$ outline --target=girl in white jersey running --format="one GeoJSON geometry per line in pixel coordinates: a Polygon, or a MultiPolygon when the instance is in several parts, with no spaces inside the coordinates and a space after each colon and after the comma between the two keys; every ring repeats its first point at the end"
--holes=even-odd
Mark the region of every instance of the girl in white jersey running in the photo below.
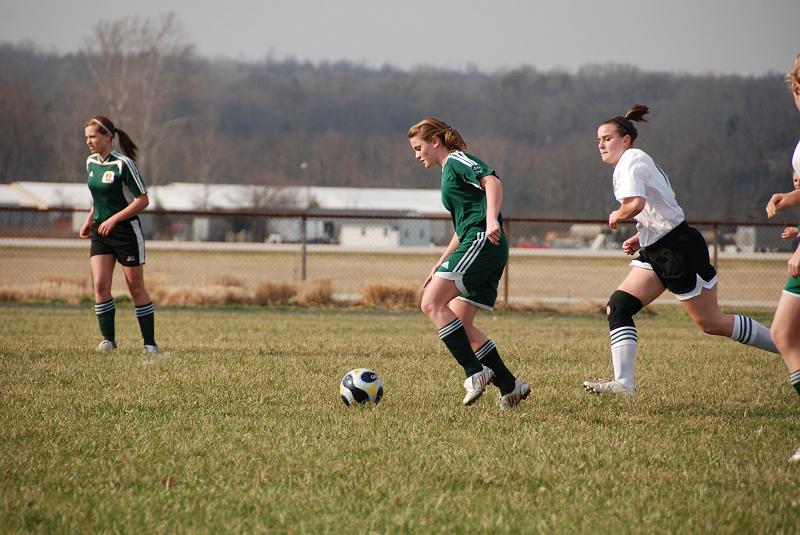
{"type": "MultiPolygon", "coordinates": [[[[771,327],[771,334],[784,359],[785,364],[789,373],[789,380],[796,392],[800,395],[800,245],[788,262],[788,278],[779,302],[771,327]]],[[[791,193],[773,194],[766,208],[768,217],[772,217],[779,211],[793,206],[800,205],[800,189],[794,189],[791,193]]],[[[792,68],[787,75],[787,80],[793,95],[796,107],[800,112],[800,55],[798,55],[792,68]]],[[[795,173],[800,176],[800,140],[793,153],[792,164],[795,173]]],[[[800,445],[790,458],[790,462],[800,462],[800,445]]]]}
{"type": "Polygon", "coordinates": [[[684,309],[701,330],[708,334],[730,337],[739,342],[777,353],[767,328],[746,316],[722,314],[717,303],[716,271],[709,261],[707,245],[699,232],[685,223],[683,210],[677,203],[666,174],[646,152],[632,147],[638,133],[632,121],[644,121],[650,109],[637,103],[623,116],[616,116],[602,123],[597,132],[598,148],[603,162],[614,167],[613,178],[614,193],[621,206],[609,215],[608,224],[615,231],[624,220],[636,219],[638,233],[623,242],[623,251],[630,256],[639,251],[639,257],[631,262],[632,269],[610,298],[607,307],[614,378],[583,382],[587,391],[604,394],[631,395],[635,393],[634,369],[638,338],[633,316],[668,289],[679,299],[684,309]]]}

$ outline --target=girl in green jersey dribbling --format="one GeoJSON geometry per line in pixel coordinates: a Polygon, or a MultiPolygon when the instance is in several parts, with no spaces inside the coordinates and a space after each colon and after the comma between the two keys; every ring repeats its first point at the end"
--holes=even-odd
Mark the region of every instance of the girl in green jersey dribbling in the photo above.
{"type": "Polygon", "coordinates": [[[474,318],[479,309],[492,310],[496,299],[498,285],[508,258],[508,245],[502,227],[502,184],[494,170],[473,155],[466,152],[467,146],[460,134],[440,119],[431,117],[419,121],[408,130],[408,138],[417,160],[425,167],[439,166],[442,170],[442,202],[451,215],[455,231],[451,241],[425,280],[421,309],[437,327],[439,336],[466,373],[464,405],[471,405],[479,399],[488,384],[493,383],[500,388],[499,408],[511,408],[530,395],[530,386],[515,377],[504,364],[493,342],[474,326],[474,318]]]}

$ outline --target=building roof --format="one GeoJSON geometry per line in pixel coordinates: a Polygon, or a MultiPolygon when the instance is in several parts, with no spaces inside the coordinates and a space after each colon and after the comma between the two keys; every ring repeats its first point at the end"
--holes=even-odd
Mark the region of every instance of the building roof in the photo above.
{"type": "Polygon", "coordinates": [[[19,207],[17,206],[31,207],[36,205],[30,198],[21,192],[17,188],[12,185],[0,185],[0,206],[19,207]]]}
{"type": "MultiPolygon", "coordinates": [[[[440,191],[436,189],[350,188],[344,187],[275,187],[227,184],[209,184],[178,182],[148,188],[151,206],[167,210],[246,209],[305,209],[310,205],[322,210],[386,212],[398,211],[434,215],[447,213],[441,203],[440,191]]],[[[20,181],[7,186],[0,186],[0,203],[9,206],[67,207],[88,209],[91,205],[91,196],[85,183],[38,182],[20,181]]]]}

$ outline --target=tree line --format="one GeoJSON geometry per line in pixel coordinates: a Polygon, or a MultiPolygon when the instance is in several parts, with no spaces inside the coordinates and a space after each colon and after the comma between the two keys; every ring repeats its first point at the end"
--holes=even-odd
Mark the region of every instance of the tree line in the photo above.
{"type": "Polygon", "coordinates": [[[172,14],[158,19],[131,18],[98,25],[87,37],[85,49],[73,54],[58,54],[23,45],[0,44],[0,183],[22,180],[85,181],[83,123],[96,113],[106,114],[133,137],[140,149],[139,167],[148,185],[179,181],[280,185],[437,188],[439,174],[419,167],[405,138],[409,125],[428,115],[440,116],[462,133],[472,152],[495,167],[505,184],[504,212],[516,216],[579,217],[603,218],[613,206],[610,169],[600,162],[595,142],[597,124],[640,101],[651,107],[650,123],[641,126],[637,145],[650,153],[665,170],[689,219],[760,219],[769,193],[791,188],[790,155],[800,133],[792,101],[781,73],[752,77],[647,72],[625,65],[591,65],[572,73],[524,67],[493,73],[425,68],[412,69],[370,68],[350,63],[314,63],[267,58],[256,63],[200,58],[181,33],[178,20],[172,14]]]}

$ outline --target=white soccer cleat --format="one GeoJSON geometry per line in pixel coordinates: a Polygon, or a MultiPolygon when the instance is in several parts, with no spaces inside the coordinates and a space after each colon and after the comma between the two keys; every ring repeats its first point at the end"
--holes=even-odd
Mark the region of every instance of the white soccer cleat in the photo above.
{"type": "Polygon", "coordinates": [[[635,388],[629,388],[625,386],[617,380],[598,379],[594,381],[587,381],[582,383],[585,389],[590,392],[598,394],[607,394],[623,396],[631,396],[635,395],[635,388]]]}
{"type": "Polygon", "coordinates": [[[161,352],[159,349],[157,345],[144,345],[143,352],[147,353],[156,354],[160,354],[161,352]]]}
{"type": "Polygon", "coordinates": [[[105,339],[98,344],[97,348],[96,346],[96,351],[101,352],[106,352],[114,350],[117,346],[114,342],[110,340],[105,339]]]}
{"type": "Polygon", "coordinates": [[[514,389],[509,393],[505,395],[500,395],[497,405],[500,409],[509,409],[514,407],[523,400],[527,399],[531,392],[530,386],[518,379],[516,379],[514,389]]]}
{"type": "Polygon", "coordinates": [[[789,462],[793,463],[796,462],[800,462],[800,444],[795,451],[789,459],[789,462]]]}
{"type": "Polygon", "coordinates": [[[462,403],[466,406],[469,406],[476,402],[484,392],[487,385],[493,382],[495,375],[493,371],[485,365],[482,370],[465,379],[464,386],[466,393],[462,403]]]}

